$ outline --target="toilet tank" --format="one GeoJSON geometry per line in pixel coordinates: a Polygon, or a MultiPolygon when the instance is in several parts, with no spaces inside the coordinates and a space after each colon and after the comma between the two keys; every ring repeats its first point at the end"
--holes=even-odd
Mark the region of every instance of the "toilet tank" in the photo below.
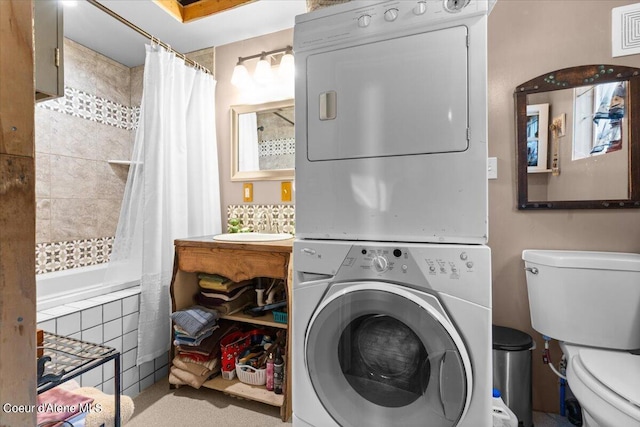
{"type": "Polygon", "coordinates": [[[524,250],[522,254],[525,265],[531,320],[533,328],[540,333],[558,340],[581,345],[626,350],[640,349],[640,254],[604,252],[541,250],[524,250]]]}

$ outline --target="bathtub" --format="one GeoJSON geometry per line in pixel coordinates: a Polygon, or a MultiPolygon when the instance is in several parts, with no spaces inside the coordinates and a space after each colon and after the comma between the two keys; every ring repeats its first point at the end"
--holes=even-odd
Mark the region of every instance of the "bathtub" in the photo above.
{"type": "Polygon", "coordinates": [[[87,299],[117,291],[138,285],[138,281],[133,280],[115,284],[104,285],[104,279],[108,264],[101,264],[36,275],[37,311],[40,311],[70,303],[87,299]]]}

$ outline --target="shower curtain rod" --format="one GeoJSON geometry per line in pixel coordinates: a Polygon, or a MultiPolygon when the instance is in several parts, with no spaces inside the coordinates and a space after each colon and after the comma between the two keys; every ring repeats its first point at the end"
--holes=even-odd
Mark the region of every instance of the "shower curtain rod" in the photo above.
{"type": "Polygon", "coordinates": [[[155,43],[163,47],[185,61],[186,63],[195,67],[209,74],[213,74],[210,70],[195,61],[188,58],[183,54],[172,49],[171,46],[163,42],[154,36],[132,23],[95,0],[85,0],[89,3],[135,31],[155,43]]]}

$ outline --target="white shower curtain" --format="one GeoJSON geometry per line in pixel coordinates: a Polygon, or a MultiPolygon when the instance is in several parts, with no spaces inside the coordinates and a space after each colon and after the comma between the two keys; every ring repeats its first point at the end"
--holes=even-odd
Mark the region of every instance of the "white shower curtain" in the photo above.
{"type": "Polygon", "coordinates": [[[239,160],[239,171],[259,171],[259,147],[257,123],[257,113],[244,113],[239,115],[238,127],[239,143],[239,160]]]}
{"type": "Polygon", "coordinates": [[[150,361],[166,353],[170,347],[170,298],[169,287],[172,276],[175,239],[220,233],[221,227],[217,149],[215,126],[215,81],[211,75],[187,66],[173,54],[158,46],[147,46],[140,118],[118,226],[107,273],[107,282],[140,281],[141,286],[137,357],[138,364],[150,361]]]}

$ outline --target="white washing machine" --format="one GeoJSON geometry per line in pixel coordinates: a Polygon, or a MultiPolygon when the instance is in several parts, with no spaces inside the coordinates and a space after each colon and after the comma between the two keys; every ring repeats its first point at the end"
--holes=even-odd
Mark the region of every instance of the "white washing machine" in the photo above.
{"type": "Polygon", "coordinates": [[[306,241],[294,242],[294,262],[295,278],[293,290],[294,309],[292,315],[293,426],[298,427],[383,427],[398,426],[444,427],[448,426],[485,427],[492,425],[491,404],[492,377],[491,372],[491,309],[490,248],[480,245],[465,245],[348,241],[306,241]]]}
{"type": "Polygon", "coordinates": [[[395,1],[354,1],[322,9],[296,17],[294,40],[296,68],[296,232],[297,238],[483,244],[487,242],[487,108],[486,41],[487,15],[494,0],[435,0],[395,1]]]}

